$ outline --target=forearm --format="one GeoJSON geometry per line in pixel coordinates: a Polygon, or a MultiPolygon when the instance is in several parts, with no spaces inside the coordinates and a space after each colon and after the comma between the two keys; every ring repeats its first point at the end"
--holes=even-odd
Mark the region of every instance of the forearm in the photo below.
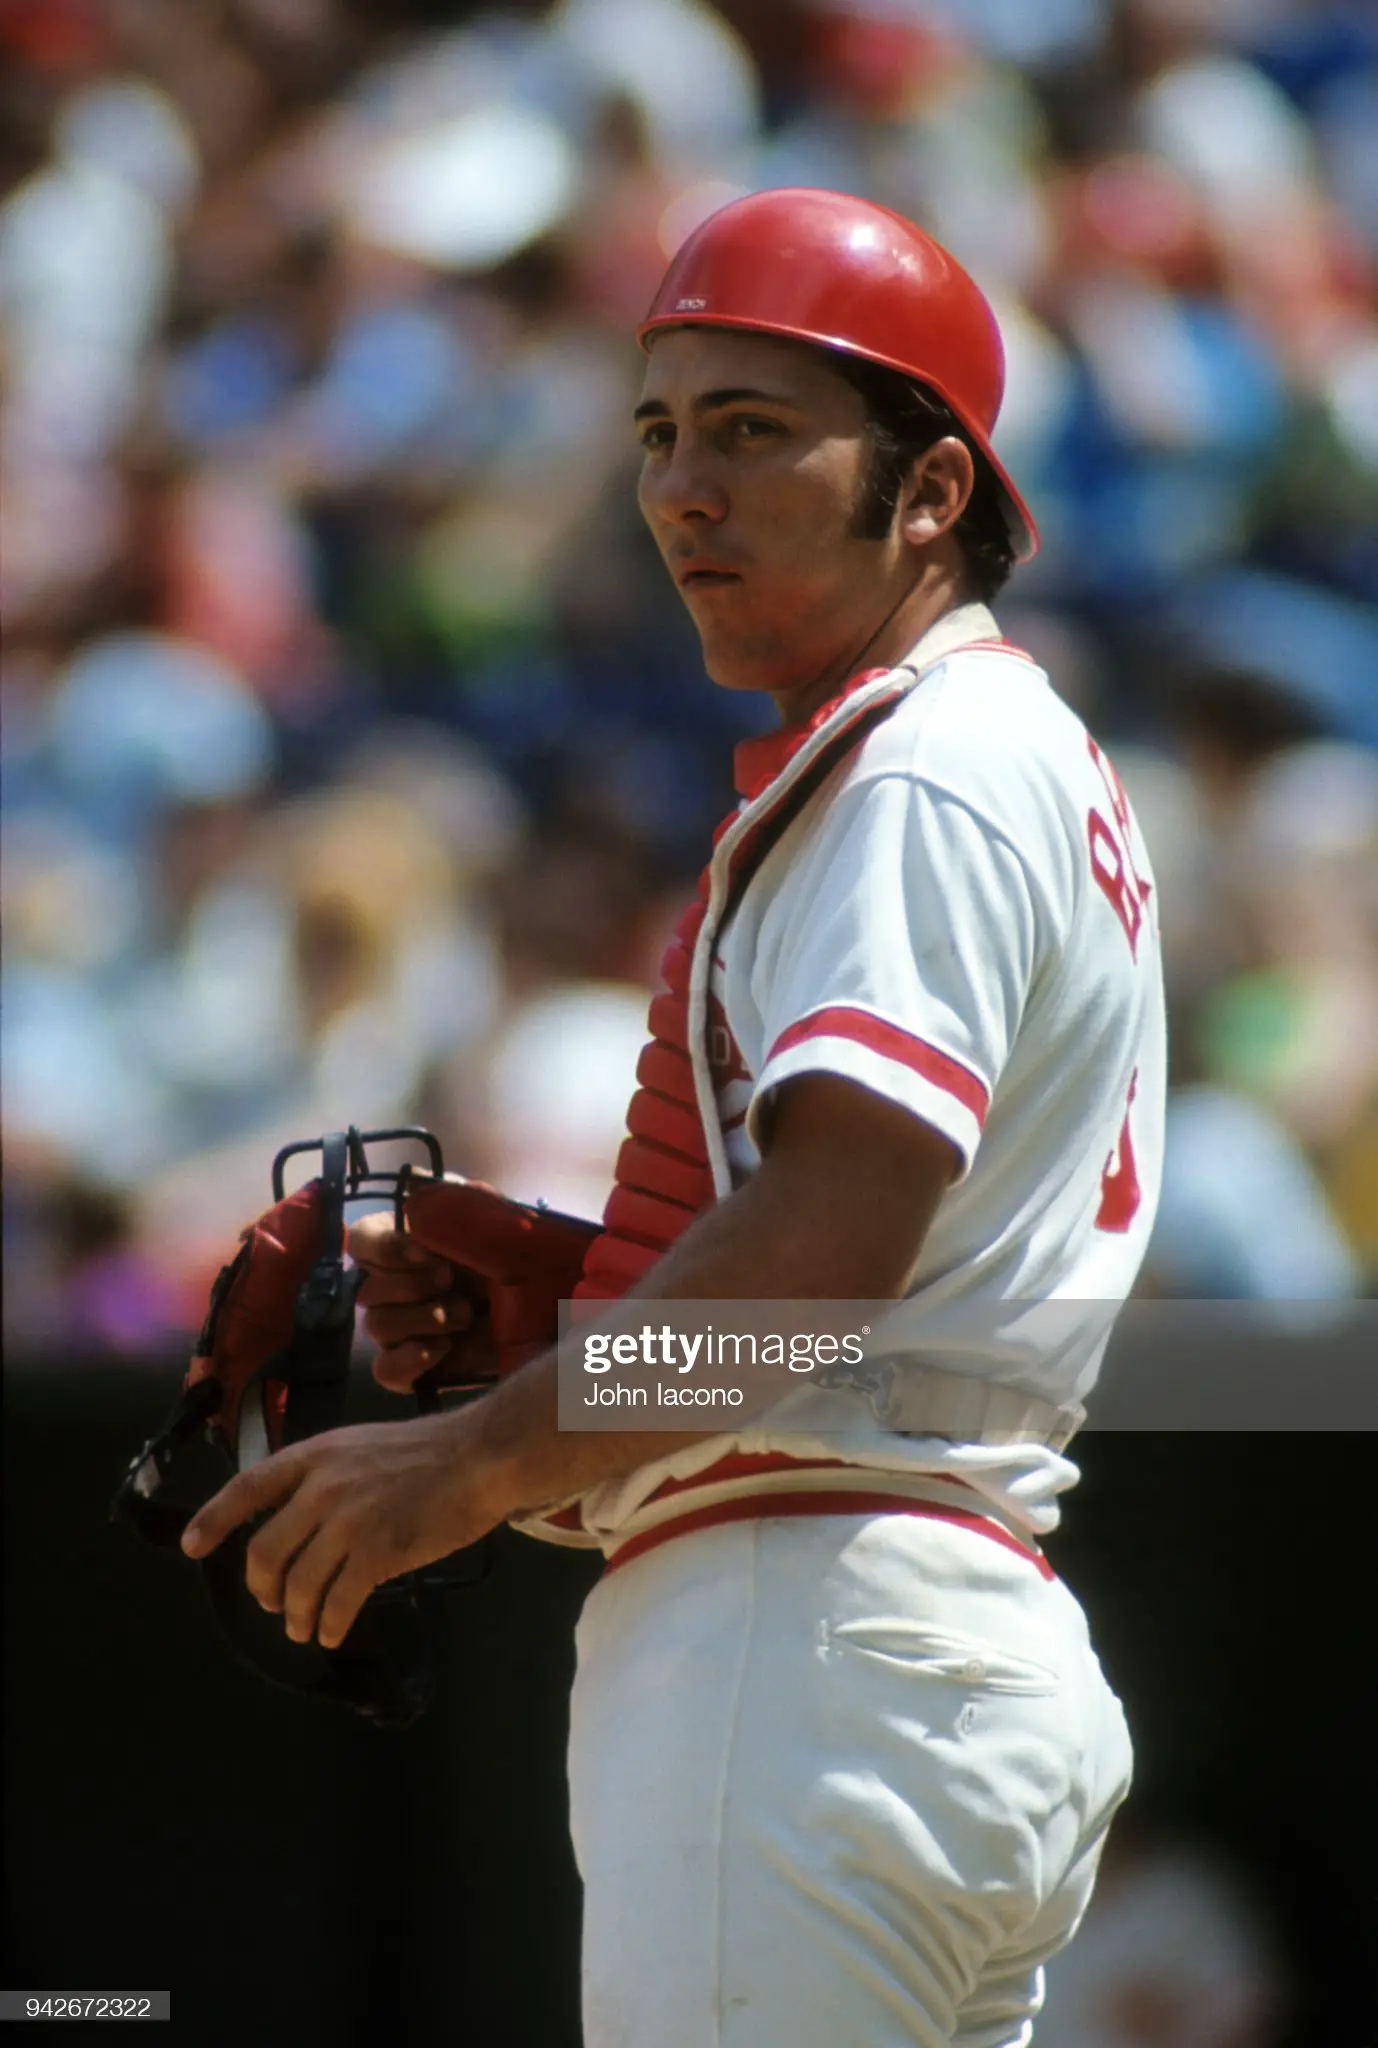
{"type": "MultiPolygon", "coordinates": [[[[635,1300],[886,1300],[903,1295],[929,1226],[957,1165],[955,1147],[908,1113],[835,1076],[809,1076],[782,1089],[765,1161],[747,1184],[703,1214],[631,1291],[635,1300]]],[[[614,1479],[720,1431],[558,1431],[556,1354],[549,1353],[521,1370],[465,1415],[481,1462],[492,1473],[503,1516],[563,1499],[603,1480],[614,1479]]]]}
{"type": "MultiPolygon", "coordinates": [[[[552,1351],[526,1365],[465,1414],[480,1460],[493,1471],[505,1516],[563,1499],[599,1482],[614,1479],[721,1431],[559,1431],[557,1357],[552,1351]]],[[[680,1239],[649,1271],[626,1298],[642,1300],[722,1300],[810,1298],[828,1294],[836,1278],[805,1219],[788,1214],[768,1184],[755,1180],[699,1217],[680,1239]]]]}

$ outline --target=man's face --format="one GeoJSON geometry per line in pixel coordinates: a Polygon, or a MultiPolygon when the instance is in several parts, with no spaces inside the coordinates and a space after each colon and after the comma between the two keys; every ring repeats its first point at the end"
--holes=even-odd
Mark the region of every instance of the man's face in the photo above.
{"type": "Polygon", "coordinates": [[[724,687],[792,694],[827,672],[844,676],[903,594],[906,551],[893,530],[882,540],[858,538],[853,528],[872,459],[862,398],[817,350],[755,334],[689,326],[663,332],[653,341],[636,418],[645,454],[638,492],[641,509],[699,631],[709,675],[724,687]]]}

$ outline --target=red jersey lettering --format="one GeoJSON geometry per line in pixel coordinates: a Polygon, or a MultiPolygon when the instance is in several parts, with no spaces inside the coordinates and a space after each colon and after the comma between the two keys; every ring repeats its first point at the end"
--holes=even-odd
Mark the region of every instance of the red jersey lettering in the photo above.
{"type": "Polygon", "coordinates": [[[1126,1233],[1141,1203],[1142,1193],[1138,1177],[1130,1124],[1130,1112],[1137,1088],[1138,1072],[1136,1068],[1130,1082],[1125,1115],[1115,1150],[1106,1166],[1101,1182],[1101,1200],[1095,1220],[1095,1228],[1112,1233],[1126,1233]]]}
{"type": "Polygon", "coordinates": [[[1110,759],[1088,734],[1088,747],[1110,798],[1111,820],[1093,807],[1087,814],[1088,850],[1093,877],[1124,929],[1132,955],[1137,962],[1139,937],[1151,886],[1135,869],[1132,852],[1132,815],[1124,786],[1110,759]]]}

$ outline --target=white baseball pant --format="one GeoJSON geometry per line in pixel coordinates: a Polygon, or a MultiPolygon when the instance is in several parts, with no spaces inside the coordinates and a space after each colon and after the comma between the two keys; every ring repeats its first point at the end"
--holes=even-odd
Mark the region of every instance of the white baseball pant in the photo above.
{"type": "Polygon", "coordinates": [[[1107,1827],[1130,1782],[1131,1749],[1123,1715],[1091,1649],[1083,1611],[1066,1586],[984,1535],[937,1520],[892,1514],[758,1519],[687,1533],[630,1562],[594,1587],[579,1623],[570,1741],[571,1831],[585,1886],[584,2048],[1025,2048],[1043,1995],[1042,1964],[1072,1936],[1088,1901],[1107,1827]]]}

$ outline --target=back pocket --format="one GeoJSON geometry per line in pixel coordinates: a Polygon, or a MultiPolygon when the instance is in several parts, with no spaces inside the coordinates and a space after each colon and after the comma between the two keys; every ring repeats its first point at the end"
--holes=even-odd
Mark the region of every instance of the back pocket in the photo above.
{"type": "Polygon", "coordinates": [[[1057,1673],[1046,1666],[975,1637],[897,1618],[846,1622],[826,1629],[829,1644],[973,1690],[1046,1696],[1057,1691],[1062,1683],[1057,1673]]]}

